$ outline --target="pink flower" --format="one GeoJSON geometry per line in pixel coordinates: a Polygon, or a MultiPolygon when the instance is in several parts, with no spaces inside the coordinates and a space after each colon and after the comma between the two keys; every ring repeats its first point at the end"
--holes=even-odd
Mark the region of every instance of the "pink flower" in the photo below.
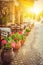
{"type": "Polygon", "coordinates": [[[15,42],[12,42],[11,44],[12,48],[15,48],[15,42]]]}
{"type": "Polygon", "coordinates": [[[2,44],[6,44],[8,42],[6,40],[2,40],[2,44]]]}
{"type": "Polygon", "coordinates": [[[22,35],[22,31],[17,32],[22,35]]]}

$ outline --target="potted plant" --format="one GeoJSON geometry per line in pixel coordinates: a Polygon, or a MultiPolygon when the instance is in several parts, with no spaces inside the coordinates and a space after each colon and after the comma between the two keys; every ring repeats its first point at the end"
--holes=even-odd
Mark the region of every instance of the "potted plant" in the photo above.
{"type": "Polygon", "coordinates": [[[34,27],[34,23],[30,24],[29,28],[32,29],[34,27]]]}
{"type": "Polygon", "coordinates": [[[21,45],[24,45],[25,39],[25,37],[23,33],[21,36],[21,40],[20,41],[21,45]]]}
{"type": "Polygon", "coordinates": [[[30,28],[26,28],[25,33],[27,37],[28,35],[31,30],[30,28]]]}
{"type": "Polygon", "coordinates": [[[6,37],[1,41],[2,47],[1,59],[3,63],[10,63],[12,61],[13,57],[14,56],[12,52],[13,52],[12,48],[16,46],[15,45],[14,43],[12,44],[11,45],[11,41],[15,42],[10,38],[12,37],[6,37]]]}
{"type": "Polygon", "coordinates": [[[17,50],[21,47],[20,38],[21,40],[21,35],[17,32],[15,34],[10,37],[15,41],[15,47],[12,49],[17,50]]]}

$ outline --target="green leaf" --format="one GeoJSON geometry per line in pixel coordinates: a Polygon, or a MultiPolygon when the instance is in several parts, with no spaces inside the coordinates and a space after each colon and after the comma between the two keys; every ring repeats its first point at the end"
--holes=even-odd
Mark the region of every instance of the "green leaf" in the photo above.
{"type": "Polygon", "coordinates": [[[7,37],[3,38],[8,42],[9,38],[7,37]]]}
{"type": "Polygon", "coordinates": [[[26,32],[30,32],[31,30],[32,29],[28,28],[27,27],[26,32]]]}
{"type": "Polygon", "coordinates": [[[9,43],[8,42],[5,46],[5,48],[11,49],[9,48],[11,48],[11,44],[9,43]]]}

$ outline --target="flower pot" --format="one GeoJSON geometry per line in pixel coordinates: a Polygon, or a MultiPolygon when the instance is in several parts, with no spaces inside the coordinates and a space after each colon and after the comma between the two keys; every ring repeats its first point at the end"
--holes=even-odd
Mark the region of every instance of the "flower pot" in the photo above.
{"type": "Polygon", "coordinates": [[[18,50],[21,46],[21,43],[19,42],[15,44],[15,46],[14,50],[18,50]]]}
{"type": "Polygon", "coordinates": [[[3,49],[1,55],[1,59],[3,63],[9,63],[13,60],[14,54],[12,52],[14,51],[11,49],[3,49]]]}
{"type": "Polygon", "coordinates": [[[24,42],[26,41],[22,40],[20,41],[21,45],[24,45],[24,42]]]}
{"type": "Polygon", "coordinates": [[[29,32],[26,32],[26,36],[28,36],[29,32]]]}

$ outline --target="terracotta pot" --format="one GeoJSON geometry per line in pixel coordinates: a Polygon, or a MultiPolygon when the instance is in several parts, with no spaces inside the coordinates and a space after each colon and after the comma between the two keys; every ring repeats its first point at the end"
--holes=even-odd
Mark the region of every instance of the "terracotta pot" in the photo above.
{"type": "Polygon", "coordinates": [[[15,44],[15,46],[14,50],[18,50],[21,46],[21,43],[19,42],[15,44]]]}
{"type": "Polygon", "coordinates": [[[13,60],[13,56],[14,57],[12,52],[14,51],[11,49],[3,49],[1,55],[1,59],[3,63],[9,63],[13,60]]]}
{"type": "Polygon", "coordinates": [[[26,36],[28,36],[29,32],[26,32],[26,36]]]}
{"type": "Polygon", "coordinates": [[[21,45],[24,45],[24,42],[26,41],[22,40],[20,41],[21,45]]]}

